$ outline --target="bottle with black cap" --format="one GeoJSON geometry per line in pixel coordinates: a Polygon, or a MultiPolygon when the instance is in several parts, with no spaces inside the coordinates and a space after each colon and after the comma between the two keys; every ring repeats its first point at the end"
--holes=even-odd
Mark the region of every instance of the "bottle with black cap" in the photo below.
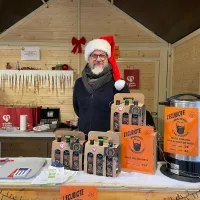
{"type": "MultiPolygon", "coordinates": [[[[119,126],[120,114],[118,112],[114,112],[113,117],[113,130],[116,132],[120,131],[119,130],[119,126]]],[[[116,100],[116,105],[120,105],[120,100],[116,100]]]]}
{"type": "Polygon", "coordinates": [[[99,139],[99,146],[103,146],[104,140],[103,139],[99,139]]]}
{"type": "Polygon", "coordinates": [[[90,145],[94,145],[94,139],[92,138],[90,138],[90,145]]]}
{"type": "Polygon", "coordinates": [[[96,175],[103,176],[103,155],[101,154],[97,154],[96,159],[96,175]]]}
{"type": "MultiPolygon", "coordinates": [[[[129,124],[129,114],[126,112],[125,111],[122,115],[122,124],[129,124]]],[[[129,105],[129,101],[127,98],[125,101],[125,106],[128,106],[129,105]]]]}
{"type": "Polygon", "coordinates": [[[106,176],[109,177],[113,177],[113,158],[112,157],[106,156],[106,176]]]}
{"type": "Polygon", "coordinates": [[[67,145],[70,147],[70,142],[71,136],[65,136],[67,145]]]}
{"type": "Polygon", "coordinates": [[[139,115],[138,117],[140,110],[140,109],[138,105],[138,101],[136,100],[135,99],[134,104],[132,111],[132,125],[138,125],[138,119],[139,115]]]}
{"type": "Polygon", "coordinates": [[[119,132],[120,126],[120,114],[117,112],[115,112],[113,118],[113,129],[115,132],[119,132]]]}
{"type": "Polygon", "coordinates": [[[116,105],[120,105],[120,100],[116,100],[116,105]]]}
{"type": "Polygon", "coordinates": [[[54,156],[55,162],[55,163],[59,164],[60,162],[60,155],[61,153],[59,149],[56,149],[55,152],[54,156]]]}
{"type": "Polygon", "coordinates": [[[66,143],[70,143],[70,140],[71,136],[65,136],[66,140],[66,143]]]}
{"type": "Polygon", "coordinates": [[[75,151],[73,151],[72,164],[72,169],[76,171],[79,171],[79,152],[75,151]]]}
{"type": "Polygon", "coordinates": [[[67,150],[65,150],[63,156],[63,162],[64,168],[69,170],[70,168],[70,152],[67,150]]]}
{"type": "Polygon", "coordinates": [[[113,147],[113,141],[114,140],[110,139],[108,141],[108,147],[113,147]]]}
{"type": "Polygon", "coordinates": [[[108,177],[112,177],[113,175],[113,159],[111,155],[110,157],[110,151],[112,155],[113,154],[112,150],[114,149],[112,149],[113,145],[113,141],[114,140],[110,139],[108,141],[108,147],[109,147],[106,152],[106,176],[108,177]]]}
{"type": "Polygon", "coordinates": [[[62,137],[60,136],[57,137],[57,142],[61,142],[62,141],[62,137]]]}
{"type": "Polygon", "coordinates": [[[94,163],[93,158],[94,157],[93,153],[89,152],[87,156],[87,173],[89,174],[93,174],[93,161],[94,163]]]}
{"type": "MultiPolygon", "coordinates": [[[[56,149],[54,153],[54,158],[56,163],[59,164],[60,162],[60,155],[61,153],[59,149],[56,149]]],[[[53,142],[57,143],[56,145],[57,147],[58,148],[60,144],[59,143],[62,142],[62,138],[63,137],[59,136],[55,139],[57,140],[53,142]]]]}

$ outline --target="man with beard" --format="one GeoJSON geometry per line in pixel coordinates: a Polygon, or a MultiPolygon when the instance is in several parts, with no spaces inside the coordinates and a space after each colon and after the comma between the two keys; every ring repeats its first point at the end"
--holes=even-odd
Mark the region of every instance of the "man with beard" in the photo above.
{"type": "Polygon", "coordinates": [[[114,57],[114,52],[115,42],[113,36],[106,36],[98,39],[94,39],[87,44],[85,48],[85,59],[87,63],[85,67],[82,72],[82,77],[77,79],[74,86],[73,97],[73,105],[75,113],[79,117],[78,122],[78,126],[80,131],[84,132],[87,137],[89,131],[102,131],[104,132],[110,130],[110,119],[111,105],[114,99],[114,95],[117,93],[129,93],[129,89],[124,80],[121,80],[118,66],[114,57]]]}

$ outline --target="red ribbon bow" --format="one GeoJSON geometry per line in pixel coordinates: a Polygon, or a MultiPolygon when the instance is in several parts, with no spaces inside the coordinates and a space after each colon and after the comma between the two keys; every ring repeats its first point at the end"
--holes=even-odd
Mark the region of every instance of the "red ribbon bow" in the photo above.
{"type": "Polygon", "coordinates": [[[85,45],[86,41],[85,37],[83,37],[79,40],[77,40],[74,36],[72,39],[72,45],[75,45],[71,52],[73,52],[75,54],[78,48],[78,53],[82,53],[82,48],[81,44],[85,45]]]}

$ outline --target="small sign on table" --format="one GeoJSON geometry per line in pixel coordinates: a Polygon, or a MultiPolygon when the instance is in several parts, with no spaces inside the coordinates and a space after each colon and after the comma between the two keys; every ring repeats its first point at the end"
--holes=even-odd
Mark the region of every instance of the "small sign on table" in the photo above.
{"type": "Polygon", "coordinates": [[[60,200],[97,200],[97,194],[98,192],[96,187],[92,186],[62,186],[60,190],[60,200]]]}

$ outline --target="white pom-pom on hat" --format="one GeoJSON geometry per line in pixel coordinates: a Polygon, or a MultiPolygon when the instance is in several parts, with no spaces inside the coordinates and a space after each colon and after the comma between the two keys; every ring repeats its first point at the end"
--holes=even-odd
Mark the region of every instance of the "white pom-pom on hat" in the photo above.
{"type": "Polygon", "coordinates": [[[123,89],[125,85],[125,81],[120,79],[121,80],[116,81],[114,85],[115,85],[115,88],[119,91],[123,89]]]}

